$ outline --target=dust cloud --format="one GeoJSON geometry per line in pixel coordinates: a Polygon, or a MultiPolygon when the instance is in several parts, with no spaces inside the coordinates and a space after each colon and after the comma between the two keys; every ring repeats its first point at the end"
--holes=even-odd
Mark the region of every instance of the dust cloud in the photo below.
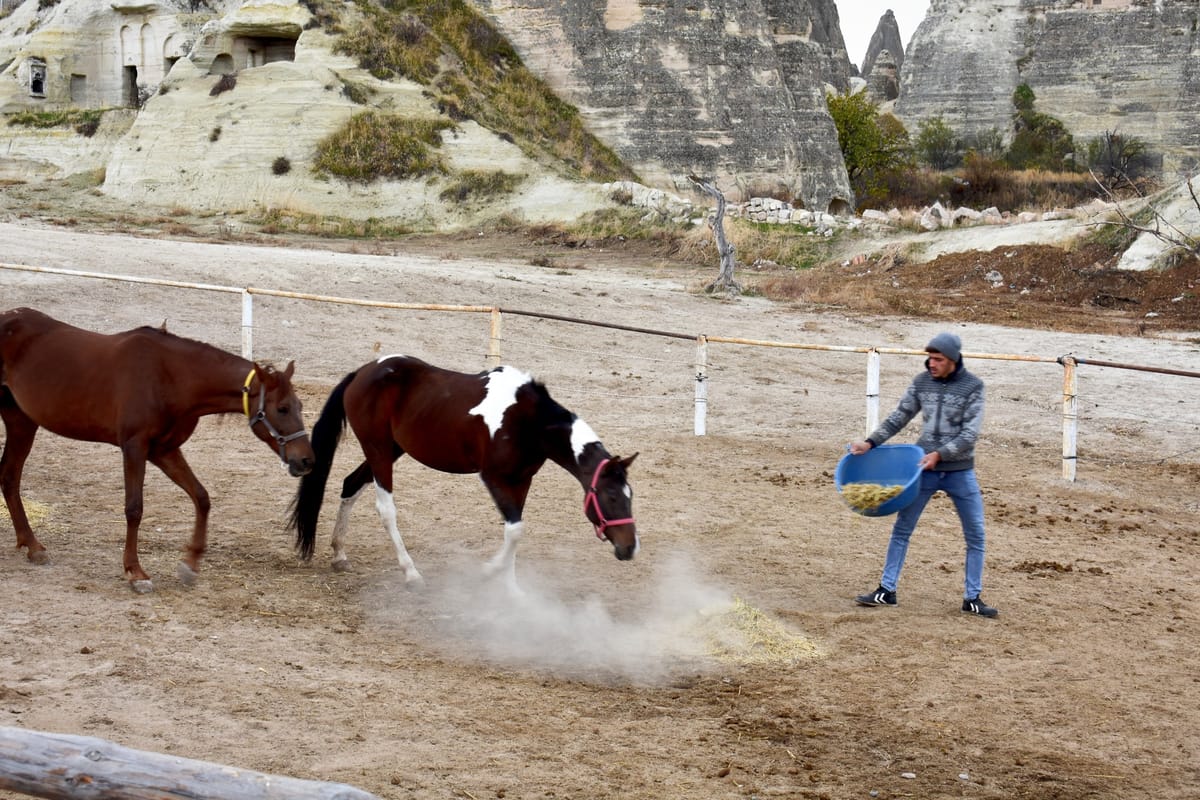
{"type": "Polygon", "coordinates": [[[652,567],[644,584],[648,589],[643,597],[634,592],[617,595],[577,594],[532,571],[528,562],[517,564],[521,595],[511,595],[501,579],[482,579],[478,562],[463,560],[448,565],[435,576],[426,574],[426,586],[418,591],[377,587],[373,591],[374,623],[404,628],[410,636],[428,637],[425,645],[444,656],[545,673],[559,677],[590,682],[659,685],[681,675],[712,669],[714,647],[727,648],[736,631],[715,629],[711,623],[734,605],[733,593],[702,578],[686,556],[676,556],[652,567]]]}

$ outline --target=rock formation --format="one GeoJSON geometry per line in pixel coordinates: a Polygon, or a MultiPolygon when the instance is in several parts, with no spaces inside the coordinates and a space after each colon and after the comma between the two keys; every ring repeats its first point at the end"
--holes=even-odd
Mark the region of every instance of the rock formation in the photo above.
{"type": "Polygon", "coordinates": [[[866,79],[867,89],[873,101],[881,105],[897,99],[899,92],[899,68],[889,49],[883,49],[878,53],[870,74],[866,79]]]}
{"type": "MultiPolygon", "coordinates": [[[[217,210],[272,208],[319,215],[385,218],[413,226],[444,227],[508,209],[532,220],[567,219],[608,202],[599,186],[572,181],[534,162],[511,141],[472,122],[457,121],[442,146],[452,170],[499,169],[527,177],[512,196],[492,208],[445,207],[437,180],[378,181],[364,186],[318,177],[312,172],[316,143],[364,108],[352,87],[366,87],[370,106],[425,119],[440,114],[419,83],[379,80],[345,56],[334,53],[335,36],[315,24],[310,7],[294,0],[28,0],[4,0],[6,15],[0,15],[0,113],[78,108],[128,108],[127,112],[108,112],[90,139],[66,129],[0,129],[0,177],[27,179],[93,171],[104,176],[102,191],[132,202],[217,210]]],[[[630,0],[507,3],[476,1],[514,43],[528,66],[581,111],[590,130],[650,184],[675,189],[690,172],[709,175],[733,198],[756,189],[787,193],[815,211],[844,211],[853,199],[824,98],[826,87],[844,88],[850,73],[833,0],[726,2],[718,0],[645,4],[630,0]]]]}
{"type": "Polygon", "coordinates": [[[885,50],[889,53],[897,71],[903,67],[904,59],[904,43],[900,33],[898,24],[892,10],[888,9],[881,17],[870,41],[860,69],[861,76],[865,79],[869,79],[875,65],[880,54],[885,50]]]}
{"type": "Polygon", "coordinates": [[[909,45],[895,111],[911,131],[920,120],[939,115],[960,135],[1009,130],[1013,112],[1012,92],[1024,82],[1036,93],[1036,108],[1061,119],[1079,143],[1110,131],[1139,138],[1163,158],[1164,173],[1170,177],[1186,177],[1200,158],[1200,129],[1193,123],[1200,112],[1200,78],[1194,66],[1200,47],[1200,11],[1195,0],[1106,0],[1099,2],[1072,0],[934,0],[909,45]]]}
{"type": "Polygon", "coordinates": [[[755,189],[788,192],[815,210],[844,209],[852,199],[832,121],[824,106],[825,87],[846,88],[850,69],[833,0],[753,0],[735,3],[718,0],[648,3],[637,0],[521,0],[481,0],[481,4],[513,43],[526,63],[586,116],[589,127],[650,183],[678,190],[688,189],[687,173],[711,176],[726,193],[755,189]]]}

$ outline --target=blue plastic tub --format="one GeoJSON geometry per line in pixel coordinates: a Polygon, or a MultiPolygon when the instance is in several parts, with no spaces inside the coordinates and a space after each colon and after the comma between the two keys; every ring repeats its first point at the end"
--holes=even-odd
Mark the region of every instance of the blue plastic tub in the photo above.
{"type": "Polygon", "coordinates": [[[840,459],[835,472],[835,483],[840,496],[845,484],[862,483],[904,487],[901,493],[873,509],[861,510],[852,508],[855,512],[865,516],[885,516],[896,513],[913,503],[919,491],[921,470],[919,463],[925,452],[919,446],[910,444],[885,444],[873,448],[865,454],[856,456],[848,453],[840,459]]]}

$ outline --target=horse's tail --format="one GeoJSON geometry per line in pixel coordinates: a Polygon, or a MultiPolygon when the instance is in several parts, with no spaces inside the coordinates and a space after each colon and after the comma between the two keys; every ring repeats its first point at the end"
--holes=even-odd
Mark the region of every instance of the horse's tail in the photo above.
{"type": "Polygon", "coordinates": [[[329,475],[331,471],[334,456],[346,424],[344,401],[345,390],[357,373],[352,371],[333,390],[326,401],[321,413],[310,434],[310,440],[315,456],[313,469],[300,479],[297,493],[290,506],[288,526],[296,532],[296,549],[304,560],[311,559],[314,549],[317,524],[329,475]]]}

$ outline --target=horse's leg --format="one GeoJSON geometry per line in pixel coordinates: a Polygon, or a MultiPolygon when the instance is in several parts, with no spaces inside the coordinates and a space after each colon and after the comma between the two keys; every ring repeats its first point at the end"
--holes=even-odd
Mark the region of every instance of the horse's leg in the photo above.
{"type": "Polygon", "coordinates": [[[524,524],[522,520],[523,507],[530,487],[530,481],[514,486],[508,486],[488,476],[481,474],[482,479],[504,519],[504,542],[501,548],[484,566],[484,574],[488,576],[503,575],[508,590],[514,597],[524,594],[517,583],[515,573],[515,558],[517,547],[524,532],[524,524]]]}
{"type": "Polygon", "coordinates": [[[143,494],[147,449],[143,441],[126,441],[122,446],[125,492],[125,513],[127,525],[126,540],[123,555],[124,575],[136,593],[147,593],[153,591],[153,582],[141,566],[137,554],[138,532],[143,514],[143,494]]]}
{"type": "Polygon", "coordinates": [[[386,445],[368,443],[363,446],[366,462],[375,481],[376,495],[376,508],[385,528],[393,542],[399,562],[405,572],[406,584],[416,587],[422,584],[423,580],[405,546],[397,525],[397,512],[393,495],[393,462],[403,453],[390,441],[390,437],[386,445]]]}
{"type": "MultiPolygon", "coordinates": [[[[39,426],[14,405],[0,405],[0,415],[5,425],[6,437],[3,453],[0,457],[0,486],[16,535],[16,548],[25,547],[28,560],[37,564],[46,564],[49,559],[45,548],[36,538],[30,525],[20,494],[20,489],[23,467],[30,452],[39,426]]],[[[4,392],[0,391],[0,401],[4,392]]]]}
{"type": "Polygon", "coordinates": [[[368,463],[364,462],[344,479],[340,498],[340,502],[334,526],[331,545],[334,552],[332,568],[340,572],[350,571],[351,566],[344,549],[344,544],[348,530],[351,511],[357,499],[366,485],[372,481],[371,471],[368,463]]]}
{"type": "Polygon", "coordinates": [[[198,480],[180,450],[176,449],[169,453],[152,457],[150,461],[178,486],[183,489],[192,501],[195,508],[195,521],[191,540],[184,548],[185,554],[177,570],[178,578],[186,585],[193,585],[196,579],[200,561],[206,551],[207,539],[207,524],[210,508],[210,498],[206,489],[198,480]]]}

